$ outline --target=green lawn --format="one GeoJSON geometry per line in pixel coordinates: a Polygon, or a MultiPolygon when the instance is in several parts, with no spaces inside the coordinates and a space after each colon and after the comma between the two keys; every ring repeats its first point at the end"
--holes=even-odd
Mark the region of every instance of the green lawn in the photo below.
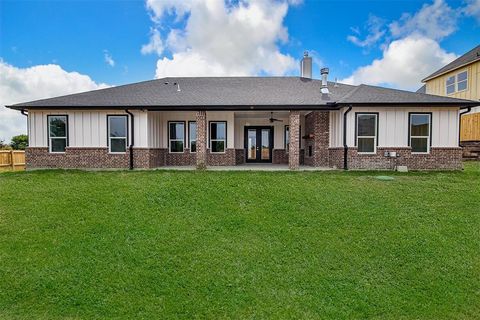
{"type": "Polygon", "coordinates": [[[50,319],[61,318],[210,318],[441,319],[472,319],[480,317],[480,164],[470,163],[463,172],[409,173],[405,174],[369,172],[216,172],[126,171],[110,172],[44,171],[0,174],[0,318],[50,319]],[[393,181],[381,181],[374,177],[381,174],[394,176],[393,181]]]}

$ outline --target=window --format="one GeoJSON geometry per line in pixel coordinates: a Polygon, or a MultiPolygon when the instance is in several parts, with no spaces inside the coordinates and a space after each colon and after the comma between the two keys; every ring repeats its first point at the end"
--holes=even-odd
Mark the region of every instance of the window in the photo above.
{"type": "Polygon", "coordinates": [[[189,140],[190,152],[196,152],[196,148],[197,132],[197,127],[196,122],[192,121],[190,122],[189,123],[189,140]]]}
{"type": "Polygon", "coordinates": [[[450,76],[452,77],[448,77],[446,81],[446,90],[447,94],[451,94],[455,92],[455,76],[450,76]]]}
{"type": "Polygon", "coordinates": [[[185,130],[185,122],[169,122],[169,152],[172,153],[182,153],[184,152],[185,130]]]}
{"type": "Polygon", "coordinates": [[[287,153],[289,150],[289,143],[290,139],[289,132],[289,125],[285,125],[285,135],[284,139],[285,149],[287,153]]]}
{"type": "Polygon", "coordinates": [[[358,153],[376,153],[377,137],[377,121],[378,115],[376,114],[357,113],[356,116],[356,144],[358,148],[358,153]]]}
{"type": "Polygon", "coordinates": [[[221,153],[225,152],[226,144],[226,122],[222,121],[223,122],[210,122],[210,144],[211,152],[214,153],[221,153]]]}
{"type": "Polygon", "coordinates": [[[409,118],[410,125],[409,132],[410,136],[409,143],[412,149],[412,153],[429,153],[431,138],[431,114],[410,114],[410,120],[409,118]]]}
{"type": "Polygon", "coordinates": [[[126,152],[127,144],[127,134],[128,128],[127,130],[128,119],[126,115],[110,115],[107,116],[108,124],[108,136],[109,152],[114,153],[122,153],[126,152]]]}
{"type": "Polygon", "coordinates": [[[466,70],[455,75],[449,76],[446,80],[446,94],[450,94],[461,91],[466,90],[468,86],[468,74],[466,70]]]}
{"type": "Polygon", "coordinates": [[[458,74],[457,75],[457,91],[467,90],[467,71],[465,71],[458,74]]]}
{"type": "Polygon", "coordinates": [[[47,116],[48,127],[49,149],[50,152],[65,152],[66,148],[68,145],[68,117],[65,115],[54,115],[50,116],[47,116]]]}
{"type": "MultiPolygon", "coordinates": [[[[289,151],[289,144],[290,140],[289,129],[289,125],[285,125],[284,137],[284,141],[285,149],[288,154],[289,151]]],[[[299,148],[301,144],[301,126],[299,126],[299,148]]]]}

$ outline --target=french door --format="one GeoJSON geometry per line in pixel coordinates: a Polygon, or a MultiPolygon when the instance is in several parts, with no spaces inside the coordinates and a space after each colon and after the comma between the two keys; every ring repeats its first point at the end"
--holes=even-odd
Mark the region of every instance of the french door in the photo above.
{"type": "Polygon", "coordinates": [[[273,127],[269,126],[245,126],[245,140],[246,158],[246,162],[253,162],[260,163],[264,162],[271,163],[272,161],[273,137],[273,127]]]}

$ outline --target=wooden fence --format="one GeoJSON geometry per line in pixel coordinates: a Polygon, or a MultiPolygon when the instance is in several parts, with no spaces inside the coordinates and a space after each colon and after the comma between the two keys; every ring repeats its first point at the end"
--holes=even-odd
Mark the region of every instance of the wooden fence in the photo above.
{"type": "Polygon", "coordinates": [[[461,136],[460,140],[463,141],[480,141],[480,113],[473,113],[475,114],[466,115],[462,116],[461,123],[461,136]]]}
{"type": "Polygon", "coordinates": [[[25,151],[15,150],[0,150],[0,172],[3,171],[8,171],[25,170],[25,151]]]}

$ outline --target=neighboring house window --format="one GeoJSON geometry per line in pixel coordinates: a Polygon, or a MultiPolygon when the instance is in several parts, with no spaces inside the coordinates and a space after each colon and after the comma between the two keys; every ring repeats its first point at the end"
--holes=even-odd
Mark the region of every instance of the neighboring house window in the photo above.
{"type": "Polygon", "coordinates": [[[47,116],[48,128],[49,150],[51,152],[57,152],[61,153],[65,152],[66,148],[68,145],[68,117],[65,115],[53,115],[47,116]]]}
{"type": "Polygon", "coordinates": [[[122,153],[126,152],[127,144],[127,136],[128,128],[127,130],[128,121],[128,117],[125,115],[107,115],[108,120],[108,124],[109,152],[114,153],[122,153]]]}
{"type": "Polygon", "coordinates": [[[190,122],[189,123],[189,140],[190,152],[196,152],[196,148],[197,132],[197,127],[196,122],[192,121],[190,122]]]}
{"type": "Polygon", "coordinates": [[[460,91],[466,90],[468,86],[468,74],[466,70],[455,75],[449,76],[446,80],[446,92],[447,94],[451,94],[460,91]]]}
{"type": "Polygon", "coordinates": [[[289,130],[289,125],[285,125],[285,131],[284,135],[285,134],[284,139],[285,149],[287,153],[289,150],[289,143],[290,139],[289,130]]]}
{"type": "Polygon", "coordinates": [[[185,133],[185,122],[169,122],[169,152],[172,153],[183,153],[184,151],[185,133]]]}
{"type": "Polygon", "coordinates": [[[377,137],[377,131],[378,115],[373,113],[357,113],[356,116],[357,116],[356,123],[357,123],[356,130],[356,135],[357,139],[356,142],[358,149],[358,153],[376,153],[377,137]]]}
{"type": "Polygon", "coordinates": [[[412,153],[429,153],[430,146],[431,140],[431,114],[410,114],[410,125],[409,132],[410,136],[409,143],[412,149],[412,153]]]}
{"type": "Polygon", "coordinates": [[[227,125],[225,121],[220,121],[222,122],[215,121],[217,122],[210,122],[210,144],[211,152],[214,153],[221,153],[225,152],[226,144],[226,127],[227,125]]]}

